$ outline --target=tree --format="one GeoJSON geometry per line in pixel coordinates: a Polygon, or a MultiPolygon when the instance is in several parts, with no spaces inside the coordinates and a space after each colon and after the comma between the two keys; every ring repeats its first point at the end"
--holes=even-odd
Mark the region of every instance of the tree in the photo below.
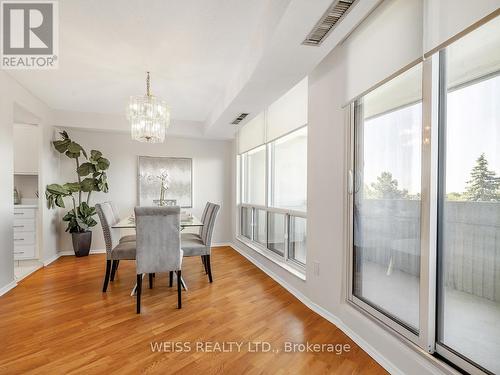
{"type": "Polygon", "coordinates": [[[500,186],[500,180],[494,171],[488,169],[488,162],[483,152],[476,161],[476,163],[471,172],[471,179],[467,181],[465,194],[464,195],[467,201],[496,201],[500,200],[500,194],[499,190],[500,186]]]}
{"type": "Polygon", "coordinates": [[[371,184],[370,195],[373,195],[373,198],[378,199],[409,199],[410,197],[407,190],[405,189],[400,190],[398,186],[398,182],[395,178],[394,180],[391,172],[382,172],[380,176],[377,177],[377,181],[371,184]]]}
{"type": "Polygon", "coordinates": [[[449,201],[461,201],[465,200],[464,197],[464,193],[452,192],[446,194],[446,199],[449,201]]]}

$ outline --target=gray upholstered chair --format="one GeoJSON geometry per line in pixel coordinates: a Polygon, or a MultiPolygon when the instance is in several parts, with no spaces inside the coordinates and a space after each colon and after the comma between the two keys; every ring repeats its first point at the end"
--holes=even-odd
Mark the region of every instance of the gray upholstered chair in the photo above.
{"type": "Polygon", "coordinates": [[[142,275],[146,273],[149,274],[149,278],[150,288],[152,288],[153,274],[163,272],[169,272],[170,276],[170,286],[172,286],[172,280],[173,272],[177,273],[178,305],[179,310],[182,306],[181,295],[181,270],[183,253],[180,244],[180,209],[177,205],[167,207],[136,207],[135,211],[137,246],[136,263],[137,285],[137,313],[140,314],[140,304],[142,285],[142,275]]]}
{"type": "Polygon", "coordinates": [[[185,257],[190,256],[201,256],[205,271],[208,275],[210,283],[213,281],[211,269],[211,263],[210,259],[212,239],[215,223],[220,207],[220,205],[208,202],[203,213],[201,221],[203,222],[203,226],[198,234],[190,233],[185,233],[181,234],[181,248],[183,249],[185,257]]]}
{"type": "Polygon", "coordinates": [[[110,202],[103,202],[105,203],[96,204],[96,210],[98,214],[103,232],[106,248],[106,271],[102,291],[106,292],[109,280],[113,281],[120,260],[135,260],[136,254],[136,242],[125,238],[120,238],[120,230],[112,227],[114,225],[118,222],[113,211],[112,206],[110,202]]]}
{"type": "MultiPolygon", "coordinates": [[[[118,209],[114,203],[115,202],[110,201],[107,203],[110,203],[113,213],[115,217],[115,221],[116,223],[120,221],[120,217],[118,209]]],[[[120,242],[136,241],[136,235],[127,235],[120,238],[120,242]]]]}

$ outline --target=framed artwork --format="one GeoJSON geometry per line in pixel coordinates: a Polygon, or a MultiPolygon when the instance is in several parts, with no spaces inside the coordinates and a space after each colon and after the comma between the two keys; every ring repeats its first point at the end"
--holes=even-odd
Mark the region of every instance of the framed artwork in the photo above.
{"type": "Polygon", "coordinates": [[[192,158],[158,157],[138,156],[138,206],[155,206],[159,205],[162,183],[166,189],[163,198],[168,205],[178,205],[183,208],[192,208],[192,158]]]}

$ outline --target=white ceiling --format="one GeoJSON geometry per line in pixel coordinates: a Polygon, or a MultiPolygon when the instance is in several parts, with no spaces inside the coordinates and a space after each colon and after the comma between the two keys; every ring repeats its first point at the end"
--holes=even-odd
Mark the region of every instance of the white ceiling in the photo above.
{"type": "Polygon", "coordinates": [[[240,64],[244,48],[249,42],[260,18],[271,0],[150,0],[144,1],[104,0],[71,0],[59,2],[60,20],[60,38],[59,69],[52,71],[19,71],[11,73],[14,77],[52,107],[58,109],[107,113],[120,113],[124,110],[128,97],[145,93],[145,70],[151,70],[153,93],[166,99],[172,107],[172,117],[181,120],[205,121],[231,75],[240,64]]]}
{"type": "MultiPolygon", "coordinates": [[[[360,0],[344,21],[346,28],[338,27],[321,47],[302,47],[301,42],[333,0],[76,0],[59,1],[60,33],[59,69],[39,71],[9,71],[13,77],[52,108],[63,111],[64,115],[55,117],[67,119],[72,112],[79,113],[115,114],[121,116],[120,125],[112,125],[127,130],[127,123],[122,119],[129,96],[145,94],[145,71],[152,71],[152,93],[164,99],[171,105],[174,128],[199,125],[200,133],[210,137],[231,138],[237,128],[228,124],[241,111],[251,112],[249,119],[306,75],[380,0],[360,0]]],[[[92,123],[83,127],[96,127],[92,123]]],[[[107,127],[104,120],[100,127],[107,127]]]]}

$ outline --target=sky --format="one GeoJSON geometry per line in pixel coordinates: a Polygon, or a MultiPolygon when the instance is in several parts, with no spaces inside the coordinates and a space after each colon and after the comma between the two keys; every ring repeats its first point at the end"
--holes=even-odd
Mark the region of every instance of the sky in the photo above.
{"type": "MultiPolygon", "coordinates": [[[[500,74],[496,77],[450,92],[447,99],[447,163],[446,192],[464,192],[471,171],[481,153],[485,153],[490,168],[500,177],[500,74]]],[[[364,150],[364,176],[366,184],[371,184],[384,171],[390,171],[398,181],[400,189],[407,189],[412,194],[420,193],[421,137],[422,107],[420,103],[380,116],[365,121],[364,150]]]]}

